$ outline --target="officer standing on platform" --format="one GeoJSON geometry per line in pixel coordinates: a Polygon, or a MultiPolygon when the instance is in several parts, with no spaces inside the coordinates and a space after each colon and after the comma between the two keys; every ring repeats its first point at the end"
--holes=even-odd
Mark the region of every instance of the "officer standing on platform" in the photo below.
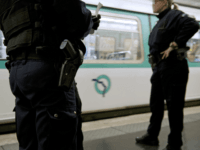
{"type": "Polygon", "coordinates": [[[19,143],[19,150],[81,150],[83,149],[82,145],[76,146],[81,142],[78,136],[82,134],[81,125],[76,114],[80,114],[80,105],[77,107],[75,88],[75,84],[74,81],[69,91],[67,93],[62,87],[58,87],[60,65],[63,61],[63,53],[59,48],[61,43],[65,38],[71,41],[75,49],[79,49],[85,52],[85,48],[80,39],[86,37],[92,28],[97,30],[100,22],[100,16],[96,17],[92,17],[90,11],[86,8],[85,3],[79,0],[0,0],[1,7],[0,10],[0,28],[3,32],[5,39],[4,43],[7,47],[6,51],[9,56],[9,61],[6,65],[10,72],[10,84],[11,90],[16,98],[16,108],[15,106],[16,118],[17,136],[19,143]]]}
{"type": "Polygon", "coordinates": [[[151,83],[152,85],[150,99],[150,106],[152,114],[147,132],[144,136],[136,138],[136,142],[145,144],[154,145],[158,145],[158,138],[164,113],[164,98],[167,103],[168,113],[170,128],[170,133],[168,137],[168,146],[163,150],[180,150],[182,145],[183,115],[183,111],[185,98],[186,88],[188,80],[188,75],[189,71],[187,61],[185,58],[186,48],[186,42],[198,31],[199,27],[198,23],[195,19],[190,17],[183,12],[178,10],[178,6],[174,3],[174,10],[171,9],[172,4],[172,0],[155,0],[153,5],[154,13],[159,13],[158,17],[159,21],[158,22],[152,31],[149,38],[150,53],[149,57],[153,68],[153,74],[151,78],[151,83]]]}

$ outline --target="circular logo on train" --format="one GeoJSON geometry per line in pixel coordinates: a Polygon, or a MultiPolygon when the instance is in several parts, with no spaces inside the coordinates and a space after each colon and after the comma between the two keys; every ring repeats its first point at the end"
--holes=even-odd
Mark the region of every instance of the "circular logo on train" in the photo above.
{"type": "Polygon", "coordinates": [[[110,90],[111,85],[111,81],[109,77],[105,75],[102,75],[100,76],[96,79],[91,80],[95,82],[95,88],[97,92],[98,93],[103,95],[104,98],[105,96],[105,94],[108,93],[109,89],[110,90]]]}

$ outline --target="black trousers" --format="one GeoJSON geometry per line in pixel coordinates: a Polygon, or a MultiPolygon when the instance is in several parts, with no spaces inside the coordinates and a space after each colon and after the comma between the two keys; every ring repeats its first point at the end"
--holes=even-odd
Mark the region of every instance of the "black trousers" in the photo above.
{"type": "Polygon", "coordinates": [[[11,63],[10,81],[10,85],[12,92],[16,98],[16,116],[17,136],[19,143],[19,150],[77,150],[81,145],[77,144],[78,140],[77,138],[78,134],[82,134],[82,130],[77,128],[81,128],[81,124],[79,123],[79,119],[77,105],[75,86],[75,83],[69,92],[66,92],[62,89],[58,87],[58,76],[53,63],[40,60],[28,60],[27,62],[23,60],[19,60],[11,63]]]}
{"type": "Polygon", "coordinates": [[[82,129],[82,115],[81,117],[82,109],[82,103],[78,90],[76,85],[77,85],[75,82],[75,93],[76,99],[77,109],[78,121],[77,136],[77,150],[84,150],[83,145],[83,141],[84,139],[82,129]]]}
{"type": "Polygon", "coordinates": [[[169,122],[170,126],[170,133],[168,137],[168,144],[175,147],[179,147],[183,144],[182,141],[183,119],[183,111],[185,99],[186,88],[188,80],[188,74],[189,72],[188,67],[187,60],[184,59],[183,61],[176,60],[172,61],[166,60],[162,61],[159,65],[154,68],[152,77],[151,78],[151,84],[152,84],[150,100],[150,106],[152,114],[151,118],[150,119],[150,124],[148,128],[148,133],[153,136],[156,137],[158,136],[161,128],[161,125],[164,113],[164,100],[166,100],[167,105],[169,122]]]}

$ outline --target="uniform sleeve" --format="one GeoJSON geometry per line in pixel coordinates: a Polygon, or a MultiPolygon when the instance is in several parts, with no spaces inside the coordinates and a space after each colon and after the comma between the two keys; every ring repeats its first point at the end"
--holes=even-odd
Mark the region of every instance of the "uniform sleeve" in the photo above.
{"type": "Polygon", "coordinates": [[[93,26],[92,15],[90,11],[90,10],[87,9],[85,3],[79,0],[54,0],[54,4],[53,4],[55,11],[58,15],[57,21],[61,23],[61,24],[65,24],[65,29],[66,27],[68,31],[72,33],[73,36],[79,38],[86,37],[89,33],[93,26]]]}
{"type": "Polygon", "coordinates": [[[81,1],[78,2],[79,7],[79,11],[78,10],[76,15],[79,16],[80,14],[81,19],[79,20],[81,21],[79,25],[79,27],[82,31],[83,35],[82,37],[86,37],[90,32],[91,28],[92,30],[93,24],[91,11],[87,9],[85,3],[81,1]],[[79,14],[77,13],[79,12],[79,14]]]}
{"type": "Polygon", "coordinates": [[[199,28],[199,24],[195,19],[190,17],[187,15],[183,13],[178,17],[177,24],[177,25],[176,29],[178,30],[178,34],[176,35],[174,40],[178,45],[180,47],[184,46],[187,41],[197,32],[199,28]]]}

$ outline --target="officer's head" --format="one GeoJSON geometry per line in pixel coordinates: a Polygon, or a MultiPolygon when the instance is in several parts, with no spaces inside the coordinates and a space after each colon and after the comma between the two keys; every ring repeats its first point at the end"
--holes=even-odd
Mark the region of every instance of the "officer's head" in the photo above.
{"type": "Polygon", "coordinates": [[[174,0],[153,0],[153,12],[156,13],[160,13],[166,9],[169,8],[173,7],[171,6],[174,5],[174,10],[175,9],[179,9],[178,8],[177,4],[174,4],[173,1],[174,0]]]}

